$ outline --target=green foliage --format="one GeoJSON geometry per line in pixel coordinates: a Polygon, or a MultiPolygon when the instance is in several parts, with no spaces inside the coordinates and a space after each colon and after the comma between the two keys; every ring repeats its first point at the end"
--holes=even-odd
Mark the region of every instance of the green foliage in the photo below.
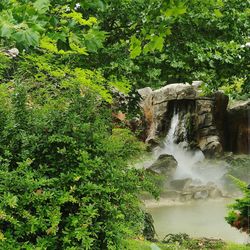
{"type": "Polygon", "coordinates": [[[197,0],[186,1],[182,0],[166,1],[159,0],[113,1],[108,0],[82,1],[55,1],[51,0],[15,1],[3,0],[0,5],[0,36],[3,43],[8,46],[18,46],[18,48],[35,49],[43,48],[50,52],[62,55],[71,55],[71,63],[77,68],[81,64],[80,68],[97,69],[101,70],[107,80],[115,79],[119,82],[124,82],[136,85],[135,89],[141,87],[150,86],[154,88],[173,82],[190,82],[194,80],[201,80],[206,83],[206,94],[221,88],[234,98],[238,98],[249,93],[249,48],[245,45],[249,40],[249,1],[233,0],[206,0],[201,2],[197,0]],[[241,90],[234,94],[236,82],[242,82],[241,90]],[[74,56],[79,54],[83,55],[80,62],[74,56]]]}
{"type": "Polygon", "coordinates": [[[11,66],[11,58],[7,56],[7,55],[0,51],[0,83],[6,76],[7,78],[7,72],[11,66]]]}
{"type": "Polygon", "coordinates": [[[182,245],[177,244],[169,243],[168,244],[159,242],[154,243],[146,241],[140,240],[126,240],[124,243],[124,249],[131,250],[143,250],[141,249],[150,250],[156,249],[167,250],[185,250],[202,249],[207,250],[209,249],[214,250],[218,249],[223,250],[248,250],[250,246],[246,245],[233,243],[226,243],[222,244],[222,242],[218,240],[218,241],[211,239],[211,241],[210,242],[208,238],[206,242],[205,243],[205,239],[201,240],[197,239],[190,239],[187,241],[182,245]],[[197,244],[200,243],[200,245],[197,244]]]}
{"type": "Polygon", "coordinates": [[[96,18],[91,16],[84,18],[82,13],[75,11],[73,6],[78,2],[76,1],[71,1],[72,6],[67,5],[67,1],[38,0],[28,1],[12,1],[6,0],[0,4],[0,38],[7,44],[11,43],[19,48],[23,48],[38,47],[41,39],[47,36],[52,39],[57,43],[57,48],[67,50],[74,46],[79,46],[82,50],[86,47],[91,51],[95,51],[101,47],[106,35],[105,31],[100,31],[98,27],[98,23],[96,18]],[[77,40],[77,45],[75,43],[77,40]]]}
{"type": "MultiPolygon", "coordinates": [[[[54,59],[49,62],[52,68],[56,65],[60,70],[53,69],[56,75],[63,77],[62,71],[74,73],[77,68],[83,71],[87,69],[104,77],[105,81],[93,83],[87,87],[98,92],[105,99],[110,102],[114,88],[131,96],[138,88],[148,86],[155,88],[174,82],[190,82],[194,80],[201,80],[205,83],[204,92],[207,94],[221,88],[233,98],[248,98],[249,88],[249,48],[245,46],[249,39],[249,2],[237,0],[206,0],[201,2],[197,0],[186,1],[182,0],[164,1],[160,0],[112,1],[108,0],[82,1],[57,1],[51,0],[15,1],[5,0],[0,3],[0,39],[4,46],[8,48],[16,46],[20,49],[25,48],[28,53],[33,52],[34,57],[41,56],[41,53],[53,55],[54,59]],[[69,66],[67,70],[63,68],[65,64],[69,66]]],[[[34,64],[30,75],[36,75],[40,82],[51,82],[50,77],[44,77],[43,72],[33,74],[32,70],[38,70],[34,64]]],[[[130,110],[134,110],[138,96],[129,100],[130,110]]],[[[17,79],[22,76],[27,74],[24,68],[23,71],[16,75],[17,79]]],[[[27,60],[26,56],[17,63],[23,64],[23,59],[27,60]]]]}
{"type": "Polygon", "coordinates": [[[20,83],[9,89],[1,87],[0,95],[5,97],[5,101],[1,98],[0,113],[0,172],[1,176],[0,185],[0,249],[120,249],[121,242],[125,237],[134,235],[141,232],[143,224],[143,213],[140,208],[138,194],[143,190],[153,189],[148,184],[143,170],[137,170],[127,166],[127,161],[141,152],[142,146],[128,130],[113,130],[110,122],[111,114],[102,101],[92,94],[86,93],[82,96],[80,88],[71,88],[66,92],[49,99],[49,89],[46,99],[38,98],[47,90],[41,88],[36,91],[24,88],[20,83]]]}
{"type": "Polygon", "coordinates": [[[250,182],[250,173],[249,169],[250,163],[250,156],[248,155],[237,155],[232,157],[230,156],[226,158],[226,162],[229,164],[228,173],[233,176],[245,182],[250,182]]]}
{"type": "Polygon", "coordinates": [[[144,225],[143,236],[144,236],[146,240],[152,241],[155,240],[156,231],[155,230],[154,225],[154,221],[152,215],[149,213],[145,213],[144,225]]]}
{"type": "Polygon", "coordinates": [[[224,85],[219,88],[221,90],[227,95],[230,97],[235,99],[236,97],[241,95],[243,90],[242,88],[244,84],[246,79],[240,78],[238,79],[233,79],[233,83],[232,84],[228,84],[228,83],[224,85]]]}
{"type": "Polygon", "coordinates": [[[150,1],[141,1],[128,1],[121,3],[111,3],[108,8],[100,13],[100,26],[109,33],[106,45],[97,59],[98,63],[105,58],[104,66],[99,66],[105,69],[105,75],[123,75],[132,82],[136,82],[137,88],[148,86],[155,88],[174,82],[191,82],[195,80],[202,80],[206,85],[206,92],[210,93],[222,87],[229,89],[232,97],[237,98],[249,92],[249,48],[244,46],[249,40],[249,2],[237,0],[213,1],[162,1],[158,0],[150,1]],[[237,94],[233,94],[235,82],[245,80],[237,94]],[[130,59],[127,52],[129,51],[130,59]]]}
{"type": "Polygon", "coordinates": [[[227,217],[225,218],[228,223],[234,227],[235,227],[240,230],[244,231],[250,234],[249,228],[250,212],[250,189],[248,188],[246,183],[232,176],[231,177],[236,185],[240,188],[244,195],[244,197],[239,199],[236,199],[234,204],[230,205],[230,210],[227,217]]]}

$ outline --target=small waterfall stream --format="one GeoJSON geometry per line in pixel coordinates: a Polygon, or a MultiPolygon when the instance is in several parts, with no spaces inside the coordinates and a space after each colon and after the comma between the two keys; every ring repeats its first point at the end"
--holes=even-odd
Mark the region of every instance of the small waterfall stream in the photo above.
{"type": "Polygon", "coordinates": [[[218,167],[211,164],[207,165],[204,155],[200,149],[190,150],[188,145],[187,134],[188,134],[186,121],[185,114],[181,114],[182,111],[175,105],[173,113],[170,124],[169,129],[165,138],[163,141],[163,145],[159,146],[154,149],[154,155],[157,159],[160,155],[167,154],[171,155],[178,161],[178,166],[174,175],[172,179],[179,179],[190,178],[193,180],[193,184],[197,183],[205,185],[209,182],[213,182],[220,186],[220,179],[226,172],[226,167],[222,166],[218,167]]]}
{"type": "Polygon", "coordinates": [[[179,119],[179,114],[177,109],[175,107],[173,114],[170,124],[169,130],[163,142],[163,147],[159,147],[155,148],[154,153],[156,157],[158,157],[163,154],[168,154],[174,156],[178,163],[178,166],[173,179],[181,179],[186,178],[199,179],[200,177],[196,172],[191,169],[197,162],[202,162],[205,158],[203,154],[200,150],[192,151],[188,151],[187,132],[185,121],[179,119]],[[183,142],[176,143],[178,135],[178,132],[183,134],[183,142]]]}

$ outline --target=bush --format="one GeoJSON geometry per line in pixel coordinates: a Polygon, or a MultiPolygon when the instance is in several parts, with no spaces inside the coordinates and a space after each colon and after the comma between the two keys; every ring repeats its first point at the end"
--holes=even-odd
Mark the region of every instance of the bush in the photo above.
{"type": "Polygon", "coordinates": [[[103,249],[120,249],[121,240],[136,233],[141,232],[144,217],[137,194],[144,189],[153,189],[149,182],[144,177],[144,172],[127,166],[126,161],[141,152],[142,147],[131,133],[125,130],[115,131],[111,128],[110,111],[95,95],[83,93],[75,89],[63,94],[37,102],[35,96],[40,93],[28,92],[20,85],[9,89],[2,87],[0,95],[5,97],[0,100],[0,194],[0,249],[6,250],[13,249],[103,249]]]}
{"type": "Polygon", "coordinates": [[[244,195],[245,196],[240,199],[236,199],[234,204],[230,205],[230,210],[227,217],[226,216],[226,220],[231,226],[235,227],[240,230],[246,232],[250,234],[249,222],[250,220],[250,190],[245,182],[239,180],[231,176],[238,187],[240,188],[244,195]]]}
{"type": "Polygon", "coordinates": [[[0,82],[4,81],[7,76],[8,78],[8,74],[6,74],[9,69],[11,65],[11,61],[10,57],[9,57],[4,53],[0,51],[0,82]]]}

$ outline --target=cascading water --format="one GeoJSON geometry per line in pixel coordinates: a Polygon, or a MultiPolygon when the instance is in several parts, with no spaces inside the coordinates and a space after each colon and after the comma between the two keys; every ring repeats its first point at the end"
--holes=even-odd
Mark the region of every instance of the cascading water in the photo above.
{"type": "Polygon", "coordinates": [[[187,127],[185,116],[185,114],[181,114],[182,110],[178,106],[174,106],[173,113],[168,132],[163,142],[163,146],[155,148],[154,153],[156,159],[161,155],[166,154],[172,155],[178,162],[178,166],[174,175],[172,179],[179,179],[190,178],[193,180],[193,184],[197,183],[200,184],[206,184],[209,182],[213,182],[219,184],[220,179],[226,172],[225,167],[221,168],[213,167],[207,167],[204,161],[205,158],[203,154],[200,150],[188,150],[187,132],[188,134],[187,127]],[[178,136],[181,134],[182,141],[181,142],[178,136]],[[198,171],[197,168],[202,168],[202,171],[198,171]]]}

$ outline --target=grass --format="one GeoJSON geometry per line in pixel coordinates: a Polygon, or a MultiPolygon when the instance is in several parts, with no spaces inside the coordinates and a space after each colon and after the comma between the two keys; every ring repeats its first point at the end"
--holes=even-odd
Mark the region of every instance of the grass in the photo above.
{"type": "Polygon", "coordinates": [[[250,246],[233,243],[229,243],[223,248],[221,249],[223,250],[250,250],[250,246]]]}
{"type": "MultiPolygon", "coordinates": [[[[156,243],[152,243],[147,241],[139,240],[127,240],[124,242],[125,248],[124,246],[124,250],[195,250],[192,248],[187,248],[187,247],[176,244],[170,244],[156,243]]],[[[204,246],[196,249],[203,250],[250,250],[250,246],[245,245],[241,244],[231,243],[227,243],[224,246],[216,248],[208,248],[204,246]]]]}

